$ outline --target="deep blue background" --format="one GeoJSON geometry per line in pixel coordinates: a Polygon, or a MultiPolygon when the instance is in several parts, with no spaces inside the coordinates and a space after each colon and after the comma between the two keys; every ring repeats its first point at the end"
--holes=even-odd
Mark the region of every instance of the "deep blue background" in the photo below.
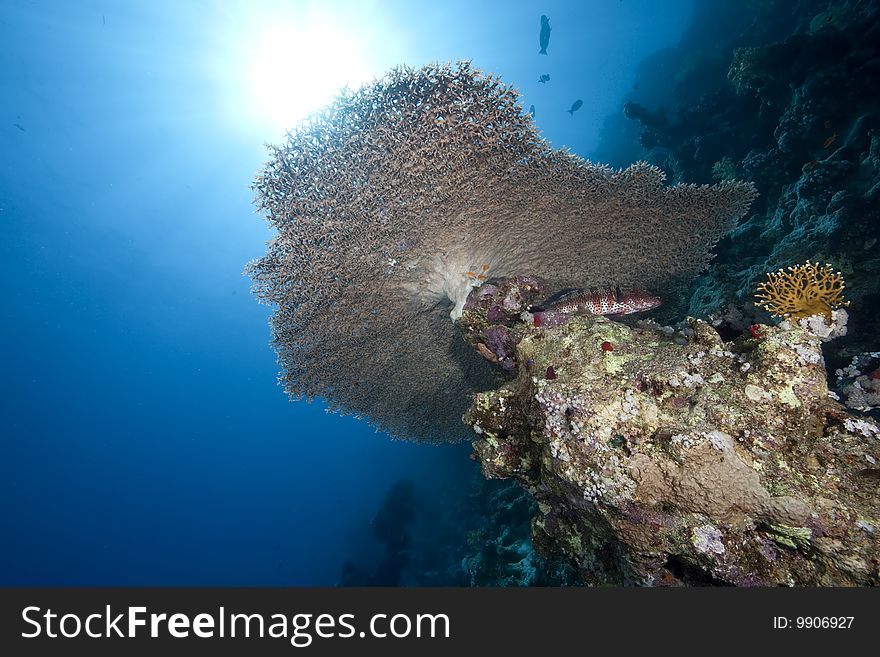
{"type": "MultiPolygon", "coordinates": [[[[278,141],[282,133],[251,113],[234,59],[259,34],[235,26],[299,3],[219,2],[32,2],[5,0],[0,6],[0,274],[3,288],[0,472],[0,584],[335,584],[344,559],[370,547],[357,542],[389,486],[400,477],[414,478],[428,495],[464,495],[472,468],[467,445],[439,447],[393,442],[358,420],[326,414],[319,404],[289,403],[276,382],[277,367],[269,343],[268,308],[257,304],[241,271],[247,261],[260,255],[270,234],[251,206],[250,182],[266,156],[264,142],[278,141]]],[[[521,89],[547,139],[589,158],[597,146],[605,117],[619,111],[640,60],[677,40],[688,23],[692,2],[617,0],[561,2],[372,2],[381,29],[382,67],[466,58],[521,89]],[[553,28],[548,58],[537,56],[539,15],[549,14],[553,28]],[[574,117],[564,111],[579,97],[585,105],[574,117]],[[552,84],[539,85],[537,76],[552,71],[552,84]]]]}

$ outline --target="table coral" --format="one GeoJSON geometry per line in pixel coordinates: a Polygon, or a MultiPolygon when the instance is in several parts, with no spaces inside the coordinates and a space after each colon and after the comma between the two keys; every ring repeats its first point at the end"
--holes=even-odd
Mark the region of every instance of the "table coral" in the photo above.
{"type": "Polygon", "coordinates": [[[725,181],[716,185],[665,185],[662,170],[642,162],[619,171],[552,147],[541,136],[513,88],[465,63],[398,69],[359,90],[341,93],[332,105],[290,133],[286,142],[271,149],[271,157],[254,182],[258,206],[276,232],[264,256],[247,266],[257,298],[277,308],[271,319],[272,337],[282,370],[280,380],[291,399],[324,398],[331,410],[362,416],[394,437],[434,442],[464,438],[460,420],[472,393],[493,383],[488,362],[464,343],[454,327],[469,292],[494,278],[529,273],[543,277],[552,290],[592,287],[657,290],[677,279],[689,279],[707,267],[713,245],[741,219],[756,194],[752,183],[725,181]]]}

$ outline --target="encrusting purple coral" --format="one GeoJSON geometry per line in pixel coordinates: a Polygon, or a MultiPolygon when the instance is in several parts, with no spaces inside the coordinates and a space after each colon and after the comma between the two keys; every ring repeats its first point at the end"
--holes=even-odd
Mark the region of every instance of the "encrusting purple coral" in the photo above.
{"type": "Polygon", "coordinates": [[[521,317],[539,296],[545,293],[547,283],[535,277],[520,276],[509,279],[501,279],[495,284],[488,284],[470,294],[463,308],[463,314],[458,323],[464,337],[487,361],[499,364],[506,375],[514,374],[518,364],[515,357],[516,347],[523,334],[521,317]]]}
{"type": "Polygon", "coordinates": [[[665,187],[661,169],[640,162],[622,171],[587,162],[569,152],[551,148],[522,109],[517,91],[461,62],[455,65],[400,68],[359,90],[342,92],[330,107],[288,135],[287,142],[271,148],[271,158],[254,181],[257,207],[276,231],[265,255],[247,266],[258,299],[277,306],[270,323],[282,373],[279,378],[290,398],[324,398],[332,410],[364,416],[376,427],[396,437],[427,441],[461,440],[467,433],[460,421],[473,393],[492,384],[488,362],[461,340],[452,321],[461,316],[469,291],[492,279],[528,273],[544,278],[549,290],[592,287],[660,290],[674,279],[691,278],[707,266],[712,245],[741,219],[755,195],[752,184],[726,181],[713,186],[679,185],[665,187]]]}
{"type": "Polygon", "coordinates": [[[497,362],[506,370],[512,370],[515,366],[513,349],[508,343],[510,331],[506,326],[492,326],[485,329],[484,334],[486,338],[486,345],[497,357],[497,362]]]}

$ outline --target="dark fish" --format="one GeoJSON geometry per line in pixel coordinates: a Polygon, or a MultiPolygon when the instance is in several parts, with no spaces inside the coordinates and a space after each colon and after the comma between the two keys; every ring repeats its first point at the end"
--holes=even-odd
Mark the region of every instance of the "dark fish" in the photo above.
{"type": "Polygon", "coordinates": [[[533,105],[530,106],[529,114],[533,119],[535,116],[535,106],[533,105]]]}
{"type": "Polygon", "coordinates": [[[549,81],[550,79],[550,75],[548,74],[542,74],[539,78],[539,82],[541,83],[545,83],[549,81]]]}
{"type": "Polygon", "coordinates": [[[18,123],[17,123],[12,124],[20,130],[20,131],[25,132],[25,128],[22,125],[18,123]]]}
{"type": "Polygon", "coordinates": [[[551,29],[547,15],[541,15],[541,27],[539,40],[541,49],[540,48],[539,54],[547,55],[546,50],[549,44],[550,35],[551,29]]]}
{"type": "Polygon", "coordinates": [[[584,102],[580,99],[579,99],[574,102],[569,110],[567,110],[572,116],[575,111],[576,111],[582,107],[583,103],[584,102]]]}

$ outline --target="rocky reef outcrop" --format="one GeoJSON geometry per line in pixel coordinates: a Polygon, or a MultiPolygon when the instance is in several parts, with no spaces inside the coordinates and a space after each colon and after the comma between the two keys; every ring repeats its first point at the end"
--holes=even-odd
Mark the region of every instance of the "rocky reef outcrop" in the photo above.
{"type": "Polygon", "coordinates": [[[538,502],[531,529],[535,547],[546,556],[566,558],[586,584],[651,585],[880,585],[880,465],[880,428],[871,418],[853,413],[829,394],[821,338],[805,325],[757,326],[726,342],[709,323],[692,318],[673,328],[646,321],[618,321],[593,315],[571,316],[538,326],[528,308],[541,290],[539,281],[525,278],[498,283],[472,293],[459,324],[465,336],[486,359],[496,363],[507,379],[498,389],[478,394],[464,419],[476,433],[473,448],[486,477],[516,479],[538,502]]]}

